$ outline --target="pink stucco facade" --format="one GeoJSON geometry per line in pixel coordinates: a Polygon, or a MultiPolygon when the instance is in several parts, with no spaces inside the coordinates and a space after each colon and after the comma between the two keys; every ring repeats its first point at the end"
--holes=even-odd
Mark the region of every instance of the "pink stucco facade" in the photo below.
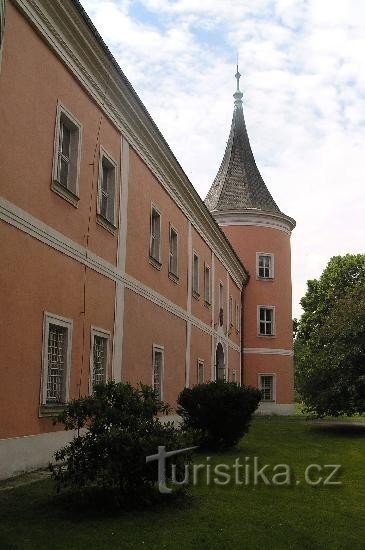
{"type": "MultiPolygon", "coordinates": [[[[31,459],[21,467],[36,467],[47,462],[44,447],[47,436],[55,449],[55,431],[62,443],[61,427],[52,425],[54,417],[66,401],[90,393],[98,362],[104,379],[157,385],[163,399],[175,408],[179,392],[186,386],[216,379],[218,371],[227,379],[256,385],[259,369],[275,369],[278,379],[276,395],[279,403],[291,403],[292,391],[289,371],[266,356],[260,359],[244,354],[241,321],[242,298],[245,294],[244,311],[245,348],[273,347],[270,342],[257,341],[255,330],[255,303],[265,297],[265,287],[255,283],[253,275],[245,292],[255,253],[268,242],[260,231],[245,229],[245,238],[234,228],[224,227],[225,236],[197,194],[135,92],[72,2],[41,2],[43,19],[36,16],[31,2],[5,1],[5,33],[1,33],[0,96],[0,237],[2,245],[2,267],[0,273],[1,328],[0,446],[10,466],[0,471],[0,478],[20,470],[11,453],[17,445],[29,445],[31,459]],[[69,169],[75,183],[72,189],[57,180],[65,130],[71,133],[69,169]],[[54,362],[51,346],[60,337],[63,375],[56,398],[50,399],[54,362]],[[159,256],[156,262],[151,242],[158,239],[159,256]],[[217,365],[217,345],[223,349],[223,362],[217,365]],[[177,256],[176,272],[171,274],[171,255],[177,256]],[[176,249],[171,245],[171,227],[177,236],[176,249]],[[153,224],[155,210],[158,214],[158,232],[153,224]],[[102,200],[112,209],[103,214],[102,200]],[[75,24],[81,33],[71,32],[75,24]]],[[[286,278],[269,283],[275,291],[278,313],[277,347],[291,349],[290,306],[290,251],[285,235],[270,233],[278,272],[286,272],[286,278]]]]}

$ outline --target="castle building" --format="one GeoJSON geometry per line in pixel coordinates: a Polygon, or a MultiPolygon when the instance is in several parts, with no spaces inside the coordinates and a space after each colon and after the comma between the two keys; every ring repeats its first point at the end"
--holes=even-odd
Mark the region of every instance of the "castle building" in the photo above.
{"type": "Polygon", "coordinates": [[[244,123],[240,90],[236,92],[232,129],[222,164],[204,205],[156,125],[88,17],[78,0],[0,0],[0,237],[1,241],[0,330],[0,478],[47,464],[55,451],[73,436],[52,422],[67,401],[91,393],[95,384],[110,379],[153,385],[160,397],[174,407],[181,388],[220,378],[263,388],[262,411],[290,413],[292,405],[292,366],[290,260],[290,234],[295,222],[280,212],[267,190],[253,159],[244,123]]]}

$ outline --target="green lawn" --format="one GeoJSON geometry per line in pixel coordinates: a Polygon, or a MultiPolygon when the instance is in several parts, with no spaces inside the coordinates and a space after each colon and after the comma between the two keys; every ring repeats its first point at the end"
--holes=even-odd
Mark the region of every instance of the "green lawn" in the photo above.
{"type": "MultiPolygon", "coordinates": [[[[255,418],[250,432],[235,451],[212,456],[210,462],[231,465],[238,456],[242,463],[252,463],[254,455],[258,457],[260,466],[287,463],[294,473],[290,486],[266,486],[262,482],[255,486],[236,486],[232,483],[227,486],[207,486],[203,483],[189,490],[189,496],[181,503],[170,501],[168,495],[163,498],[167,502],[154,509],[144,509],[131,512],[113,512],[102,510],[89,512],[65,508],[54,494],[52,480],[45,480],[13,489],[0,491],[0,548],[75,549],[112,549],[116,548],[147,549],[216,549],[304,548],[309,549],[364,549],[365,533],[365,512],[364,467],[365,445],[364,430],[356,426],[337,428],[321,424],[313,424],[297,417],[285,418],[255,418]],[[340,475],[336,477],[343,485],[325,486],[310,486],[304,483],[304,468],[312,464],[342,464],[340,475]]],[[[205,455],[195,455],[195,463],[206,463],[205,455]]],[[[313,471],[313,479],[319,474],[313,471]]]]}

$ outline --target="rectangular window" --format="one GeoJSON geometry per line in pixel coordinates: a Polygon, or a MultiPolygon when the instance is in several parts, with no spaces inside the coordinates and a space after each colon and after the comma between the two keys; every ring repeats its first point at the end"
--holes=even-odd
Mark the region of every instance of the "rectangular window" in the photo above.
{"type": "Polygon", "coordinates": [[[65,403],[68,399],[69,375],[71,359],[72,327],[72,321],[45,312],[44,323],[43,346],[43,365],[42,388],[42,404],[47,405],[60,405],[65,403]]]}
{"type": "Polygon", "coordinates": [[[204,361],[200,359],[198,359],[197,364],[197,380],[198,384],[203,384],[205,380],[204,377],[204,361]]]}
{"type": "Polygon", "coordinates": [[[81,125],[69,111],[59,103],[57,107],[56,126],[53,167],[52,190],[61,196],[76,207],[79,199],[79,169],[81,153],[81,137],[82,129],[81,125]]]}
{"type": "Polygon", "coordinates": [[[231,328],[233,325],[233,300],[232,296],[230,296],[229,301],[229,322],[231,328]]]}
{"type": "Polygon", "coordinates": [[[151,215],[150,238],[150,256],[157,264],[161,265],[161,216],[158,210],[153,206],[151,208],[151,215]]]}
{"type": "Polygon", "coordinates": [[[219,322],[220,326],[223,326],[224,318],[224,297],[223,299],[224,293],[223,284],[221,281],[219,284],[219,322]]]}
{"type": "Polygon", "coordinates": [[[260,375],[259,378],[259,387],[262,393],[262,401],[273,401],[275,400],[274,391],[274,376],[272,375],[268,375],[264,374],[266,375],[260,375]]]}
{"type": "Polygon", "coordinates": [[[209,265],[205,265],[204,272],[204,293],[205,303],[209,305],[211,304],[211,273],[209,265]]]}
{"type": "Polygon", "coordinates": [[[273,307],[259,306],[259,335],[267,336],[271,336],[275,334],[275,317],[274,313],[275,311],[273,307]]]}
{"type": "Polygon", "coordinates": [[[108,374],[109,358],[109,349],[110,333],[91,327],[91,342],[90,365],[90,391],[92,392],[95,386],[106,382],[108,374]]]}
{"type": "Polygon", "coordinates": [[[100,151],[99,174],[98,183],[98,206],[97,210],[98,216],[98,222],[105,226],[106,221],[106,229],[115,228],[116,224],[116,215],[115,211],[116,201],[116,173],[117,173],[115,161],[107,154],[105,150],[101,146],[100,151]]]}
{"type": "Polygon", "coordinates": [[[257,253],[257,276],[262,279],[272,279],[274,276],[274,255],[267,253],[265,254],[261,253],[257,253]]]}
{"type": "Polygon", "coordinates": [[[176,230],[170,225],[169,246],[169,273],[178,279],[178,234],[176,230]]]}
{"type": "Polygon", "coordinates": [[[199,256],[194,252],[193,251],[193,255],[192,276],[192,287],[193,293],[197,298],[199,295],[199,256]]]}
{"type": "Polygon", "coordinates": [[[236,331],[239,332],[240,328],[240,306],[237,302],[235,308],[236,326],[236,331]]]}
{"type": "Polygon", "coordinates": [[[158,399],[163,400],[163,382],[164,360],[164,351],[163,347],[157,346],[153,346],[153,360],[152,385],[157,395],[158,399]]]}

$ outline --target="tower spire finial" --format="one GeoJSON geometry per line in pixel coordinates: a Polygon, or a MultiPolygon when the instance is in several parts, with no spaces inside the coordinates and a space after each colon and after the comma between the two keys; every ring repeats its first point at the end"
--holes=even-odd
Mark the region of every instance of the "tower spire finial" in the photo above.
{"type": "Polygon", "coordinates": [[[237,83],[237,87],[236,91],[233,95],[233,96],[235,100],[235,106],[243,105],[242,104],[242,100],[243,94],[240,90],[239,83],[241,75],[240,71],[239,73],[238,57],[238,53],[237,51],[237,55],[236,72],[235,76],[237,83]]]}

